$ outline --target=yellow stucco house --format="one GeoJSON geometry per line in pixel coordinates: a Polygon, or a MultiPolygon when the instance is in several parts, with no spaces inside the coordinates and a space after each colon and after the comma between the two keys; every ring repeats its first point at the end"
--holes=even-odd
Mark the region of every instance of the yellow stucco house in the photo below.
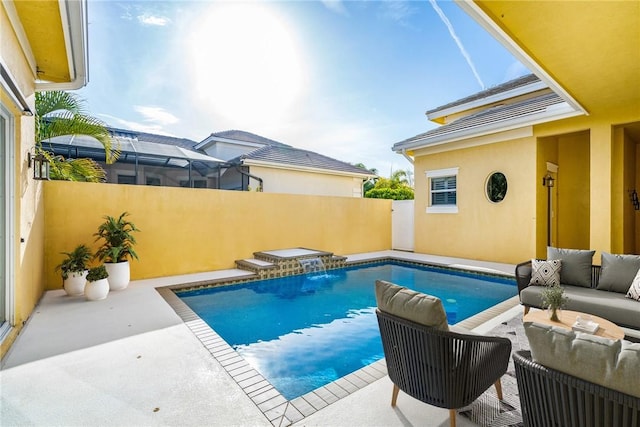
{"type": "Polygon", "coordinates": [[[0,11],[0,236],[0,354],[5,354],[23,323],[28,317],[44,291],[43,273],[44,225],[42,183],[32,179],[33,172],[28,160],[34,149],[34,130],[35,90],[72,90],[84,86],[87,81],[87,25],[86,2],[74,0],[43,0],[39,1],[2,1],[0,11]]]}
{"type": "MultiPolygon", "coordinates": [[[[443,126],[394,144],[393,150],[412,159],[415,169],[415,252],[515,263],[534,257],[546,257],[546,245],[630,254],[640,254],[640,210],[637,202],[640,178],[640,1],[578,2],[491,1],[459,1],[459,5],[535,74],[524,77],[427,112],[427,118],[443,126]],[[486,189],[505,182],[507,192],[496,198],[486,189]]],[[[601,257],[596,253],[593,263],[599,263],[601,257]]]]}

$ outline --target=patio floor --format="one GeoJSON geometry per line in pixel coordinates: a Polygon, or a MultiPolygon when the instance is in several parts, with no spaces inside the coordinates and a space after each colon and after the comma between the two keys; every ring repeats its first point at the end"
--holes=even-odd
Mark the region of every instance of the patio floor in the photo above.
{"type": "MultiPolygon", "coordinates": [[[[111,292],[106,300],[89,302],[82,297],[67,297],[62,290],[47,292],[2,363],[0,374],[0,422],[3,426],[24,425],[178,425],[269,426],[273,425],[154,288],[184,283],[249,274],[240,270],[224,270],[215,272],[133,281],[125,291],[111,292]]],[[[449,425],[448,410],[431,407],[401,393],[396,408],[390,407],[391,383],[386,376],[299,421],[300,426],[372,426],[449,425]]],[[[445,265],[513,274],[514,265],[447,258],[395,251],[348,255],[349,261],[391,256],[445,265]]],[[[519,311],[516,307],[475,329],[481,333],[519,311]]],[[[458,415],[458,426],[470,426],[475,424],[458,415]]]]}

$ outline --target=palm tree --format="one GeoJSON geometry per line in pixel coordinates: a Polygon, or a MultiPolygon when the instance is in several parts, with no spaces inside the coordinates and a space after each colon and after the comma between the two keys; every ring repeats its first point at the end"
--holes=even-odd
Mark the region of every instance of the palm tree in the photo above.
{"type": "Polygon", "coordinates": [[[411,187],[412,187],[412,175],[413,175],[411,170],[397,170],[392,173],[390,180],[397,184],[405,185],[411,187]]]}
{"type": "Polygon", "coordinates": [[[113,148],[112,139],[105,124],[98,119],[86,114],[83,100],[75,94],[63,91],[47,91],[45,92],[36,92],[35,103],[36,110],[35,129],[37,150],[43,154],[49,161],[51,166],[51,177],[54,179],[76,181],[103,182],[106,175],[103,169],[92,159],[66,159],[44,150],[42,143],[56,137],[68,135],[85,135],[93,137],[101,143],[105,150],[107,164],[115,163],[119,155],[119,150],[113,148]]]}

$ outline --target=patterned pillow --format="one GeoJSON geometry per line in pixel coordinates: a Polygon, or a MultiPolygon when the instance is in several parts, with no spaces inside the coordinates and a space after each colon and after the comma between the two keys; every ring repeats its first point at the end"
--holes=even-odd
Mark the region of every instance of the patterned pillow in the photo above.
{"type": "Polygon", "coordinates": [[[634,279],[626,295],[626,297],[639,301],[640,301],[640,270],[639,270],[634,279]]]}
{"type": "Polygon", "coordinates": [[[532,259],[532,273],[530,283],[530,285],[547,286],[556,285],[560,285],[560,274],[562,262],[561,260],[546,260],[548,261],[532,259]]]}

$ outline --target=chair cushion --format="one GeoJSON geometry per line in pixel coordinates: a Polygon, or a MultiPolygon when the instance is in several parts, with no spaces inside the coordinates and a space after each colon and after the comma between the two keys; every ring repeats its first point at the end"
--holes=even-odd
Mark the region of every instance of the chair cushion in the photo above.
{"type": "Polygon", "coordinates": [[[640,367],[640,343],[635,344],[624,340],[612,340],[589,334],[577,332],[554,326],[549,326],[531,322],[525,322],[524,327],[529,343],[533,360],[547,367],[633,396],[640,397],[639,377],[640,367]]]}
{"type": "Polygon", "coordinates": [[[596,289],[624,293],[628,292],[634,278],[640,269],[640,256],[636,255],[619,255],[603,252],[601,256],[601,275],[596,289]]]}
{"type": "Polygon", "coordinates": [[[382,311],[414,322],[423,325],[447,331],[449,330],[446,314],[440,298],[422,293],[385,281],[377,280],[375,284],[375,293],[378,308],[382,311]]]}
{"type": "Polygon", "coordinates": [[[639,270],[632,282],[632,283],[626,295],[626,297],[639,301],[640,301],[640,270],[639,270]]]}
{"type": "Polygon", "coordinates": [[[565,249],[551,247],[547,247],[547,260],[562,260],[562,267],[560,273],[560,279],[562,284],[566,284],[587,287],[591,287],[591,279],[592,261],[595,251],[591,250],[565,249]]]}
{"type": "Polygon", "coordinates": [[[532,269],[530,285],[547,286],[556,285],[560,285],[560,275],[562,260],[551,260],[547,261],[543,260],[532,259],[532,269]]]}

